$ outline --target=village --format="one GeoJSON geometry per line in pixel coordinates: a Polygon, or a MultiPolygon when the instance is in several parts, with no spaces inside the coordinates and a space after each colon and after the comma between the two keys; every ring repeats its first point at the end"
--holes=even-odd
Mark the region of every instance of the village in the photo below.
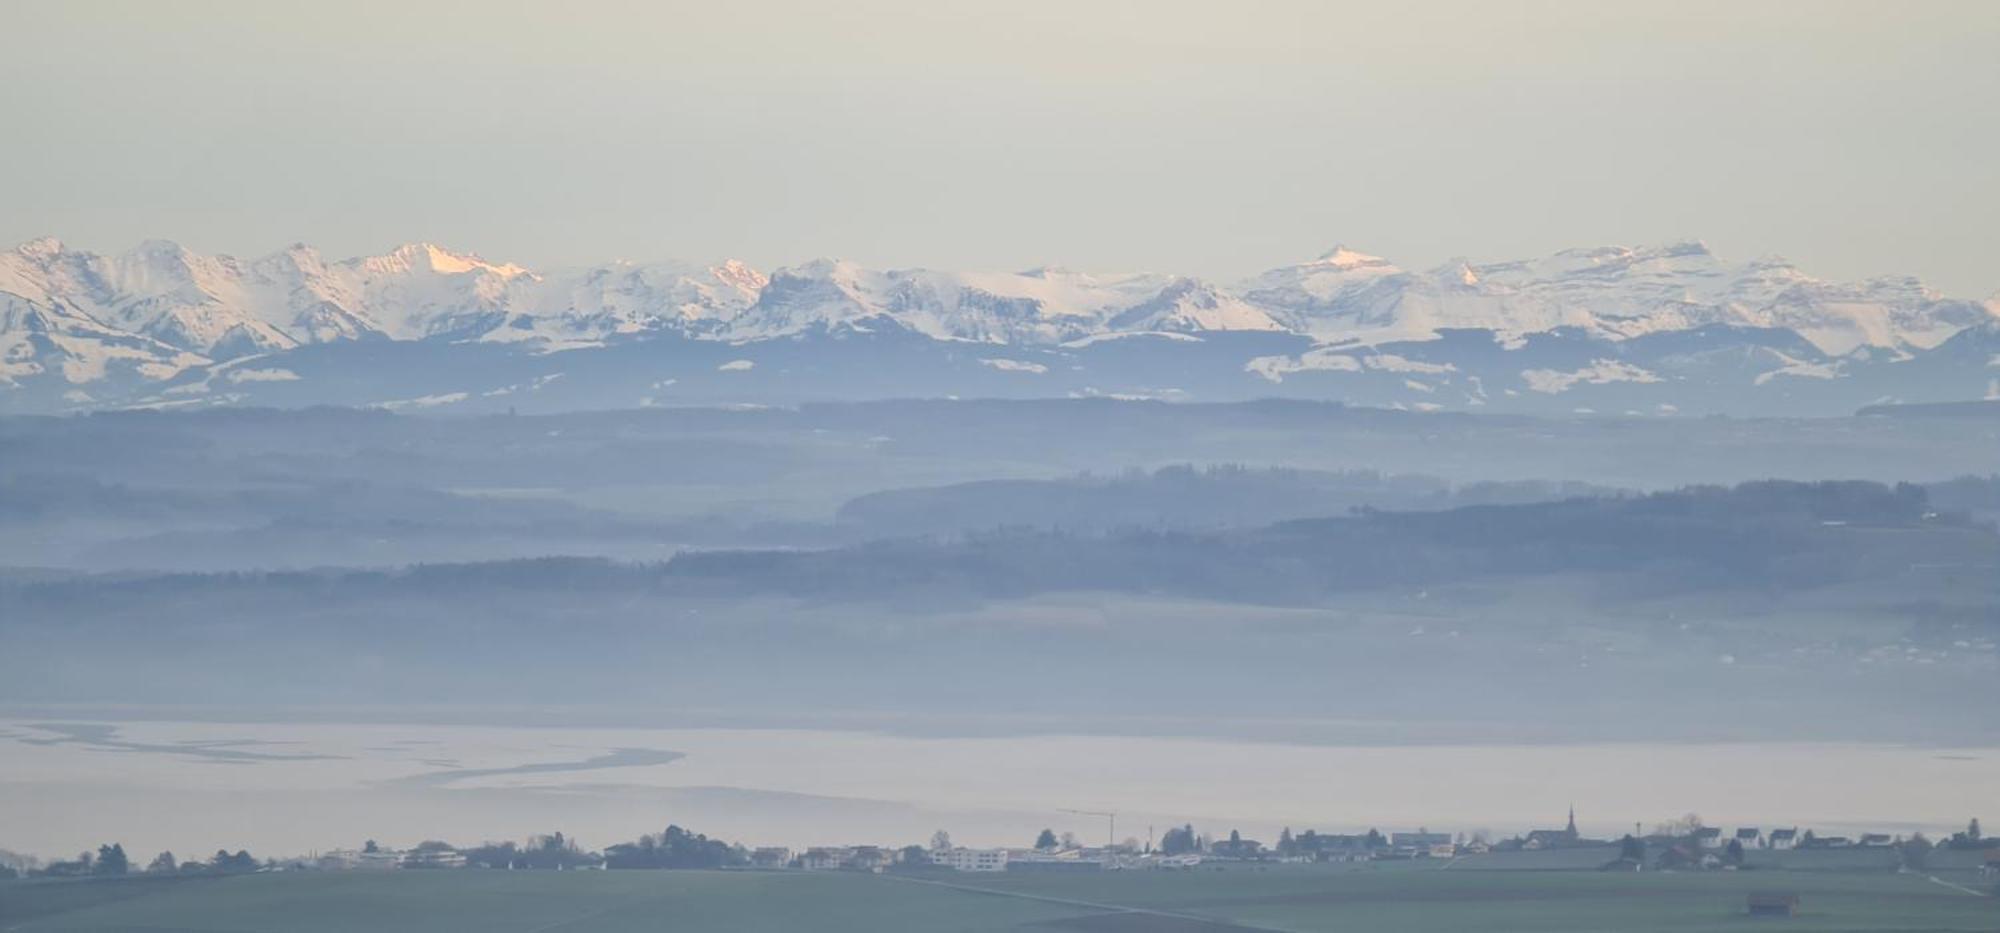
{"type": "MultiPolygon", "coordinates": [[[[1435,872],[1486,873],[1525,880],[1641,872],[1662,879],[1707,877],[1735,891],[1737,911],[1753,916],[1800,916],[1805,888],[1821,904],[1831,878],[1911,878],[1964,895],[2000,898],[2000,838],[1983,836],[1978,819],[1936,842],[1919,832],[1839,835],[1798,827],[1710,827],[1694,814],[1608,839],[1584,834],[1572,810],[1563,825],[1498,839],[1427,829],[1330,833],[1284,829],[1269,843],[1231,831],[1212,836],[1184,823],[1154,837],[1094,845],[1047,827],[1023,847],[959,846],[941,829],[923,845],[745,846],[677,827],[593,851],[561,833],[462,848],[436,839],[397,849],[369,839],[360,847],[261,860],[244,851],[218,850],[212,860],[179,860],[163,851],[141,868],[114,842],[70,860],[0,864],[0,880],[101,881],[265,874],[412,873],[461,877],[476,869],[534,873],[651,870],[703,870],[737,875],[872,876],[988,894],[1064,883],[1054,875],[1088,873],[1109,884],[1159,872],[1199,872],[1203,888],[1261,890],[1271,878],[1410,878],[1435,872]]],[[[1107,839],[1116,839],[1116,813],[1071,811],[1104,818],[1107,839]]]]}
{"type": "Polygon", "coordinates": [[[1036,846],[977,848],[951,845],[947,834],[939,833],[929,846],[876,846],[812,847],[796,853],[780,846],[750,849],[749,865],[767,869],[871,871],[943,869],[963,873],[1254,868],[1266,864],[1353,863],[1429,860],[1474,869],[1650,871],[1655,870],[1744,870],[1809,867],[1819,870],[1895,870],[1926,867],[1934,861],[1979,869],[1987,876],[2000,880],[2000,846],[1980,835],[1976,820],[1940,845],[1917,834],[1864,833],[1856,836],[1821,835],[1808,828],[1706,827],[1691,819],[1614,839],[1590,838],[1579,832],[1572,812],[1566,825],[1499,840],[1428,830],[1334,834],[1285,831],[1271,844],[1233,832],[1219,839],[1196,834],[1190,825],[1169,830],[1158,845],[1130,840],[1122,844],[1091,846],[1046,832],[1036,846]]]}
{"type": "Polygon", "coordinates": [[[1170,828],[1157,840],[1088,845],[1072,834],[1043,830],[1033,846],[975,847],[957,845],[941,830],[925,844],[787,847],[730,845],[675,827],[660,835],[587,852],[559,833],[516,843],[488,844],[462,849],[434,840],[399,850],[375,844],[264,863],[263,870],[415,870],[464,868],[590,870],[633,868],[730,868],[775,871],[897,873],[1089,872],[1131,870],[1253,869],[1280,864],[1422,862],[1463,870],[1742,871],[1762,870],[1891,871],[1942,868],[1977,871],[1983,878],[2000,882],[2000,838],[1984,837],[1975,818],[1965,829],[1935,843],[1921,833],[1818,834],[1812,828],[1708,827],[1693,816],[1614,838],[1593,838],[1579,831],[1572,811],[1565,825],[1500,839],[1428,830],[1352,833],[1284,832],[1270,844],[1233,831],[1218,837],[1197,833],[1191,825],[1170,828]]]}

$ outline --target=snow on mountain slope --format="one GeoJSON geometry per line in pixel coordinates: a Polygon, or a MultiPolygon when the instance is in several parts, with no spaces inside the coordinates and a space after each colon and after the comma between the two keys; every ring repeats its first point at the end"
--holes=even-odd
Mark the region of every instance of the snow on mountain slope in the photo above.
{"type": "Polygon", "coordinates": [[[1207,331],[1283,331],[1285,327],[1264,310],[1238,297],[1195,279],[1178,279],[1147,301],[1120,312],[1107,323],[1113,331],[1187,333],[1207,331]]]}
{"type": "Polygon", "coordinates": [[[1697,241],[1646,248],[1604,247],[1563,251],[1540,259],[1476,265],[1460,261],[1422,272],[1405,271],[1378,258],[1340,248],[1312,262],[1271,270],[1243,286],[1247,300],[1273,309],[1296,330],[1325,341],[1423,338],[1445,329],[1486,329],[1510,337],[1573,326],[1613,339],[1713,325],[1793,329],[1830,354],[1841,355],[1861,347],[1928,348],[1996,313],[1990,304],[1946,299],[1911,278],[1877,279],[1859,283],[1833,283],[1813,279],[1781,259],[1765,258],[1743,263],[1723,262],[1697,241]]]}
{"type": "Polygon", "coordinates": [[[506,327],[487,332],[480,339],[497,342],[539,341],[550,346],[571,345],[663,330],[702,335],[714,333],[752,307],[768,282],[768,277],[738,260],[705,267],[668,263],[640,264],[620,263],[556,274],[517,285],[512,296],[511,316],[506,327]]]}
{"type": "Polygon", "coordinates": [[[348,260],[328,267],[325,279],[351,303],[346,306],[373,321],[388,336],[398,340],[437,337],[470,339],[501,324],[507,316],[510,283],[529,274],[518,266],[491,264],[472,256],[459,256],[426,242],[402,245],[385,255],[348,260]]]}
{"type": "Polygon", "coordinates": [[[754,308],[726,330],[731,339],[762,339],[818,331],[865,331],[895,326],[936,339],[1008,344],[1055,344],[1108,332],[1274,330],[1282,327],[1262,310],[1199,280],[1144,273],[1092,275],[1049,266],[1019,273],[965,273],[920,269],[877,271],[844,261],[821,260],[776,271],[754,308]]]}
{"type": "Polygon", "coordinates": [[[200,352],[223,346],[237,353],[287,348],[298,342],[247,311],[255,298],[242,287],[242,267],[230,257],[200,257],[166,241],[150,241],[114,258],[72,251],[51,238],[26,243],[0,258],[0,290],[55,314],[78,317],[103,327],[147,337],[178,348],[200,352]]]}
{"type": "Polygon", "coordinates": [[[1241,288],[1246,299],[1260,306],[1275,309],[1289,328],[1327,342],[1371,335],[1411,336],[1427,333],[1437,326],[1428,307],[1405,307],[1405,299],[1411,289],[1426,286],[1426,280],[1377,257],[1339,246],[1314,260],[1267,271],[1241,288]]]}
{"type": "Polygon", "coordinates": [[[118,390],[131,383],[164,380],[184,370],[208,363],[207,359],[169,346],[151,337],[105,326],[62,305],[43,306],[0,290],[0,391],[34,387],[79,404],[93,400],[91,394],[75,387],[90,386],[118,390]]]}
{"type": "Polygon", "coordinates": [[[221,359],[318,343],[372,339],[474,339],[570,346],[656,329],[711,330],[749,308],[766,281],[759,272],[735,261],[705,268],[668,264],[614,264],[543,277],[511,264],[497,264],[423,243],[403,245],[384,254],[329,262],[303,243],[248,262],[229,256],[201,256],[168,241],[150,241],[122,254],[104,255],[70,249],[45,238],[0,255],[0,291],[51,313],[58,308],[107,328],[144,336],[174,348],[221,359]]]}
{"type": "Polygon", "coordinates": [[[823,259],[774,271],[754,306],[729,326],[728,337],[749,341],[817,332],[870,332],[885,328],[900,328],[937,339],[959,339],[1006,343],[1033,336],[1039,328],[1060,325],[1042,313],[1041,303],[1021,289],[995,288],[995,281],[922,270],[873,270],[845,260],[823,259]]]}
{"type": "MultiPolygon", "coordinates": [[[[1817,280],[1780,259],[1725,262],[1698,242],[1567,250],[1536,259],[1490,263],[1456,261],[1418,272],[1346,247],[1262,274],[1232,289],[1170,273],[1089,274],[1050,266],[1017,273],[874,268],[826,259],[764,273],[743,264],[618,263],[539,272],[415,242],[379,255],[330,261],[302,243],[253,260],[199,254],[168,241],[149,241],[123,253],[100,255],[43,238],[0,254],[0,390],[33,385],[101,398],[216,363],[366,341],[493,345],[498,351],[537,354],[665,337],[744,344],[819,336],[892,336],[1067,351],[1139,335],[1260,348],[1226,366],[1268,384],[1348,376],[1389,379],[1390,361],[1415,358],[1366,348],[1431,343],[1433,377],[1491,349],[1488,374],[1555,373],[1540,384],[1568,391],[1631,373],[1607,364],[1635,342],[1685,336],[1666,364],[1680,381],[1725,373],[1759,387],[1836,380],[1875,362],[1914,358],[1966,331],[2000,322],[2000,294],[1984,301],[1949,300],[1908,277],[1846,283],[1817,280]],[[1588,341],[1595,355],[1553,363],[1528,361],[1530,337],[1566,334],[1543,348],[1588,341]]],[[[1166,358],[1150,340],[1114,354],[1134,362],[1166,358]]],[[[1050,373],[1039,363],[1011,371],[1018,380],[1050,373]]]]}

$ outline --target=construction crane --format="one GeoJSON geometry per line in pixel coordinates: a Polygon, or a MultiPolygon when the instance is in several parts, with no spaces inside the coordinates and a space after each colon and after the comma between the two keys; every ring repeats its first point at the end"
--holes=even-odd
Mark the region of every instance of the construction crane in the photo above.
{"type": "Polygon", "coordinates": [[[1095,811],[1078,809],[1060,808],[1059,812],[1081,815],[1105,817],[1107,821],[1107,841],[1106,850],[1108,854],[1115,847],[1115,825],[1116,813],[1108,811],[1095,811]]]}

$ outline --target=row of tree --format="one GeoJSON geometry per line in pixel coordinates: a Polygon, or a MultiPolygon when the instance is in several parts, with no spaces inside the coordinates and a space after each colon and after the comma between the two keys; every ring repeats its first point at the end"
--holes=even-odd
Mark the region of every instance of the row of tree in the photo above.
{"type": "Polygon", "coordinates": [[[601,857],[584,850],[572,839],[559,832],[531,837],[524,845],[512,842],[490,843],[459,851],[465,856],[467,866],[498,869],[563,870],[594,866],[601,863],[601,857]]]}
{"type": "Polygon", "coordinates": [[[676,825],[669,825],[661,834],[641,836],[637,841],[609,846],[604,853],[605,866],[614,869],[711,869],[748,864],[748,855],[741,847],[686,830],[676,825]]]}
{"type": "MultiPolygon", "coordinates": [[[[748,854],[745,848],[670,824],[662,833],[645,835],[632,842],[615,844],[598,853],[585,850],[574,839],[559,832],[531,837],[525,843],[491,842],[459,850],[442,841],[425,841],[410,851],[418,855],[455,850],[464,856],[466,867],[523,870],[568,870],[599,867],[614,869],[694,869],[731,867],[749,864],[748,854]]],[[[406,864],[439,864],[431,859],[410,859],[406,864]]],[[[363,851],[375,851],[376,844],[371,840],[363,851]]]]}
{"type": "MultiPolygon", "coordinates": [[[[83,851],[75,859],[55,861],[26,873],[34,876],[57,877],[117,877],[135,873],[129,857],[120,843],[101,844],[95,852],[83,851]]],[[[177,860],[171,851],[163,851],[153,858],[142,871],[149,875],[192,874],[233,874],[255,871],[264,864],[242,849],[233,853],[219,849],[210,861],[177,860]]],[[[0,873],[0,877],[11,877],[19,872],[9,868],[0,873]]]]}
{"type": "MultiPolygon", "coordinates": [[[[532,837],[525,843],[490,843],[460,851],[442,841],[421,842],[414,851],[459,851],[470,868],[560,870],[599,866],[614,869],[715,869],[749,864],[745,848],[670,824],[663,832],[607,847],[601,855],[586,851],[560,832],[532,837]]],[[[109,843],[79,854],[76,859],[56,861],[27,873],[46,877],[116,877],[134,873],[130,860],[121,843],[109,843]]],[[[265,866],[246,851],[218,850],[210,860],[178,861],[170,851],[160,852],[143,870],[148,875],[245,873],[265,866]]],[[[1898,843],[1906,866],[1922,868],[1932,848],[1974,849],[2000,848],[2000,839],[1984,838],[1977,818],[1942,843],[1933,843],[1920,832],[1898,843]]],[[[1280,856],[1315,855],[1328,843],[1349,844],[1351,839],[1370,849],[1383,848],[1389,840],[1373,828],[1361,837],[1326,837],[1308,829],[1296,836],[1285,827],[1275,848],[1280,856]]],[[[1216,850],[1239,854],[1246,844],[1235,830],[1226,842],[1211,843],[1187,824],[1167,830],[1157,851],[1168,856],[1216,850]]],[[[1622,861],[1644,863],[1647,854],[1645,841],[1628,834],[1619,841],[1622,861]]],[[[1043,829],[1035,839],[1035,848],[1049,850],[1076,845],[1075,836],[1043,829]]],[[[1702,823],[1692,814],[1680,822],[1659,827],[1668,838],[1691,837],[1702,823]]],[[[1731,838],[1720,857],[1725,864],[1742,865],[1746,856],[1741,842],[1731,838]]],[[[931,850],[951,849],[950,836],[941,830],[931,838],[931,850]]],[[[926,849],[912,845],[903,850],[905,862],[923,862],[926,849]]],[[[1812,847],[1817,841],[1809,829],[1800,840],[1800,847],[1812,847]]],[[[10,866],[0,866],[0,880],[22,873],[10,866]]],[[[368,840],[364,852],[380,851],[376,841],[368,840]]]]}

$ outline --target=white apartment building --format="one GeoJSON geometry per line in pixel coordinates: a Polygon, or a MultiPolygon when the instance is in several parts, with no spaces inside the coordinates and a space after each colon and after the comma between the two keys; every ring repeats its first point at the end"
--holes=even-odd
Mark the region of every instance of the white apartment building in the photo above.
{"type": "Polygon", "coordinates": [[[997,872],[1006,870],[1009,854],[1006,849],[972,849],[960,847],[946,850],[936,850],[929,853],[932,864],[966,872],[997,872]]]}

